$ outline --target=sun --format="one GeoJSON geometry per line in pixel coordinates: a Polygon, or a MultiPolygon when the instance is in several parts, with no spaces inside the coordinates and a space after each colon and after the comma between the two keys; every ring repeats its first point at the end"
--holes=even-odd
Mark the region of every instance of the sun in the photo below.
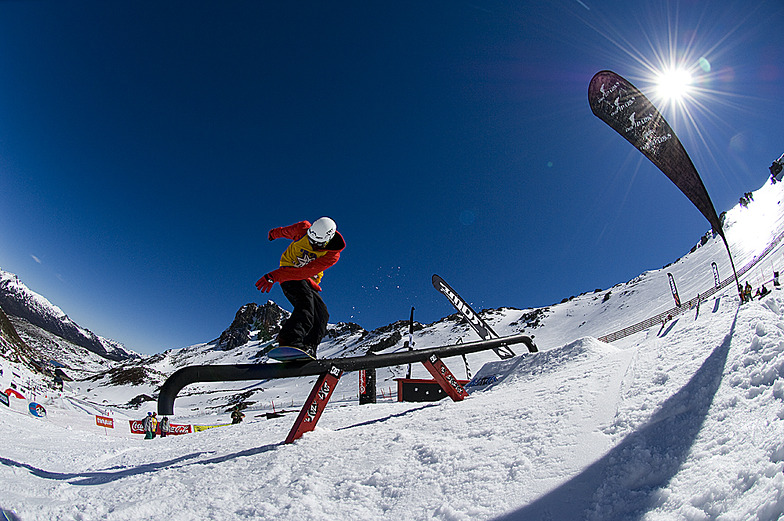
{"type": "Polygon", "coordinates": [[[678,103],[682,102],[693,93],[693,79],[692,75],[687,69],[679,67],[667,69],[659,73],[655,79],[656,90],[659,97],[665,101],[678,103]]]}

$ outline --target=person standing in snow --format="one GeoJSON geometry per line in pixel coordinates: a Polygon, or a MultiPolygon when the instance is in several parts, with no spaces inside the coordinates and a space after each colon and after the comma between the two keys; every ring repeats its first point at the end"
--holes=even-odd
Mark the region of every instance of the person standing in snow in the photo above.
{"type": "Polygon", "coordinates": [[[142,426],[145,432],[145,439],[153,439],[155,434],[155,429],[157,424],[154,420],[152,412],[148,412],[147,416],[142,420],[142,426]]]}
{"type": "Polygon", "coordinates": [[[752,297],[753,289],[749,282],[747,280],[744,290],[743,294],[744,298],[744,302],[750,302],[752,301],[752,297]]]}
{"type": "Polygon", "coordinates": [[[161,438],[166,437],[170,431],[170,421],[168,417],[164,415],[160,422],[161,438]]]}
{"type": "Polygon", "coordinates": [[[332,266],[339,260],[341,252],[345,247],[345,241],[337,229],[335,222],[329,217],[322,217],[313,223],[302,221],[291,225],[270,230],[267,237],[270,241],[280,238],[285,238],[292,241],[282,255],[280,261],[280,267],[266,274],[256,282],[256,288],[263,292],[269,292],[276,282],[280,284],[282,291],[294,308],[291,315],[283,324],[277,339],[279,345],[298,348],[315,357],[317,347],[325,335],[329,316],[327,308],[319,294],[324,270],[332,266]]]}

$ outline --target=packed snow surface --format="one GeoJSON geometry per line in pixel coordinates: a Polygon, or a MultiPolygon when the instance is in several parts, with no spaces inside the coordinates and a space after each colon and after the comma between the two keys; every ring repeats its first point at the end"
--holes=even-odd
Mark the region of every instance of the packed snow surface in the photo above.
{"type": "MultiPolygon", "coordinates": [[[[93,415],[102,411],[94,402],[66,396],[49,399],[46,418],[35,418],[17,406],[0,408],[0,484],[0,508],[13,509],[22,521],[167,519],[444,520],[774,520],[784,516],[784,292],[776,288],[767,296],[742,305],[732,287],[669,321],[610,344],[597,341],[599,336],[660,312],[673,303],[665,273],[671,272],[689,297],[710,287],[712,261],[727,276],[726,250],[716,237],[666,269],[647,272],[637,280],[595,295],[581,296],[549,309],[546,326],[535,333],[541,352],[498,363],[492,352],[471,359],[472,368],[495,361],[501,379],[462,402],[402,403],[387,399],[362,407],[350,396],[356,387],[356,374],[345,375],[315,430],[289,446],[282,443],[292,425],[294,413],[268,420],[259,410],[247,410],[244,423],[148,441],[117,428],[114,432],[95,427],[93,415]]],[[[752,259],[782,231],[780,202],[784,194],[782,184],[761,188],[745,215],[738,207],[727,214],[728,236],[739,266],[752,259]],[[754,214],[766,233],[738,232],[754,214]]],[[[209,394],[200,395],[185,389],[175,403],[175,420],[218,424],[228,419],[226,412],[209,413],[209,394]]],[[[291,401],[310,390],[312,378],[262,384],[274,395],[291,401]]],[[[774,268],[784,265],[778,248],[746,276],[756,287],[771,277],[774,268]]],[[[499,311],[492,324],[503,334],[512,332],[520,311],[499,311]]],[[[417,347],[437,346],[438,337],[418,338],[417,347]]],[[[452,357],[446,363],[460,377],[462,360],[452,357]]],[[[233,389],[251,388],[255,382],[239,383],[233,389]]],[[[114,411],[120,425],[124,412],[114,411]]]]}

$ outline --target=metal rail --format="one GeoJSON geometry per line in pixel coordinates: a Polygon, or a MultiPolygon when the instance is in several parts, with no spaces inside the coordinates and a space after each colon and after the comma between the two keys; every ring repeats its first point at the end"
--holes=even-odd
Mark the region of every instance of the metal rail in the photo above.
{"type": "Polygon", "coordinates": [[[174,415],[174,401],[182,388],[192,383],[252,380],[263,380],[317,375],[324,374],[333,366],[345,371],[352,371],[400,365],[426,361],[433,353],[443,358],[498,348],[506,345],[524,343],[531,352],[537,350],[533,341],[528,335],[515,335],[493,339],[419,350],[409,350],[393,353],[352,357],[324,359],[310,361],[278,363],[188,366],[175,371],[164,383],[159,392],[158,405],[158,415],[174,415]]]}

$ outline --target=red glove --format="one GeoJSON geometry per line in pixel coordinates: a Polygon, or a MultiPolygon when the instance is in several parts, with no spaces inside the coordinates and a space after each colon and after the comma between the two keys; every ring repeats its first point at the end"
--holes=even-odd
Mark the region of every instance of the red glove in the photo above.
{"type": "Polygon", "coordinates": [[[270,230],[268,233],[268,240],[270,241],[272,241],[276,238],[273,235],[273,231],[275,230],[270,230]]]}
{"type": "Polygon", "coordinates": [[[258,280],[255,285],[256,285],[257,289],[264,293],[266,293],[270,291],[274,285],[275,281],[272,275],[268,273],[258,280]]]}

